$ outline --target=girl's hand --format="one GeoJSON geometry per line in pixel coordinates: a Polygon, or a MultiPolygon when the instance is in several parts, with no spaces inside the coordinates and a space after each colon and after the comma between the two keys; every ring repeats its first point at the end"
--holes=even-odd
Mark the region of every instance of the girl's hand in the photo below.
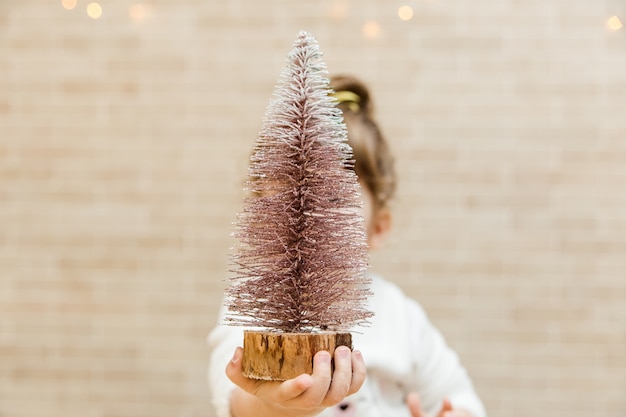
{"type": "MultiPolygon", "coordinates": [[[[452,405],[448,399],[444,399],[441,411],[437,415],[437,417],[473,417],[470,413],[465,410],[461,409],[453,409],[452,405]]],[[[429,417],[422,409],[420,404],[419,397],[416,393],[409,393],[406,398],[406,402],[409,409],[412,417],[429,417]]]]}
{"type": "Polygon", "coordinates": [[[236,417],[257,416],[312,416],[321,412],[324,408],[335,405],[342,401],[345,397],[358,391],[364,382],[366,371],[362,356],[357,350],[353,352],[344,345],[336,349],[334,355],[334,372],[331,376],[331,355],[325,351],[318,352],[314,358],[313,375],[303,374],[293,379],[282,382],[276,381],[263,381],[250,379],[243,376],[242,371],[242,364],[243,348],[237,348],[233,357],[226,369],[226,373],[230,380],[242,390],[235,390],[230,402],[232,414],[236,417]]]}

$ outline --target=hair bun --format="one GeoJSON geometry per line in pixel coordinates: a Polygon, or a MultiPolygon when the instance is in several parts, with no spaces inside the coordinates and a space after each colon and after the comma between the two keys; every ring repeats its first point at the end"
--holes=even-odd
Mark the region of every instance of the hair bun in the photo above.
{"type": "Polygon", "coordinates": [[[333,90],[340,95],[343,93],[350,93],[358,97],[358,100],[348,100],[344,101],[340,99],[340,103],[344,102],[348,102],[348,106],[352,111],[364,113],[368,117],[372,117],[373,113],[373,107],[369,90],[363,82],[353,76],[347,75],[339,75],[331,77],[330,85],[333,90]],[[356,103],[357,105],[350,106],[349,103],[356,103]]]}

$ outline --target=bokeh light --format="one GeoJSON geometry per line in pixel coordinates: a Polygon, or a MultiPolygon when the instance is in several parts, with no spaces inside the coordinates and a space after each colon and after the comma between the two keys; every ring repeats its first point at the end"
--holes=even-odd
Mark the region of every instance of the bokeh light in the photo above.
{"type": "Polygon", "coordinates": [[[62,5],[65,9],[70,10],[75,8],[77,4],[77,1],[75,0],[62,0],[62,5]]]}
{"type": "Polygon", "coordinates": [[[149,17],[150,9],[148,5],[138,3],[130,6],[129,9],[129,15],[132,20],[136,21],[140,21],[144,20],[149,17]]]}
{"type": "Polygon", "coordinates": [[[380,36],[381,32],[381,27],[380,25],[377,21],[371,20],[366,22],[365,23],[362,30],[365,37],[369,39],[374,39],[380,36]]]}
{"type": "Polygon", "coordinates": [[[620,30],[623,26],[623,25],[620,19],[616,16],[612,16],[607,22],[607,24],[608,28],[614,31],[620,30]]]}
{"type": "Polygon", "coordinates": [[[342,0],[334,2],[329,11],[330,17],[335,20],[340,21],[345,19],[348,13],[348,6],[346,2],[342,0]]]}
{"type": "Polygon", "coordinates": [[[403,5],[405,6],[401,6],[398,10],[398,16],[401,20],[406,21],[412,19],[414,12],[413,14],[413,9],[409,6],[407,5],[403,5]]]}
{"type": "Polygon", "coordinates": [[[87,5],[87,13],[90,18],[94,19],[98,19],[101,17],[102,13],[102,8],[100,4],[96,2],[92,2],[87,5]]]}

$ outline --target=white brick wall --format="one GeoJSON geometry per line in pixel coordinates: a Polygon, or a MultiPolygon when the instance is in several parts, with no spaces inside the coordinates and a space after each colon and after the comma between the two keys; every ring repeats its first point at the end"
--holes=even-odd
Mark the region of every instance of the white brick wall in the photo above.
{"type": "Polygon", "coordinates": [[[626,21],[626,6],[620,1],[415,0],[413,20],[402,23],[395,14],[402,2],[330,0],[311,2],[233,0],[223,1],[102,1],[103,15],[98,21],[88,18],[85,0],[66,11],[58,0],[24,0],[0,3],[0,417],[211,416],[204,378],[207,355],[204,339],[215,319],[227,270],[230,224],[239,208],[246,160],[285,57],[300,28],[317,36],[331,72],[354,72],[371,84],[381,122],[396,152],[400,183],[395,209],[395,231],[386,248],[373,255],[373,266],[420,301],[466,363],[491,416],[512,417],[536,414],[591,416],[626,414],[626,279],[626,29],[611,32],[605,24],[613,14],[626,21]],[[376,20],[382,29],[377,39],[364,38],[361,27],[368,20],[376,20]],[[128,11],[137,4],[145,7],[146,20],[134,21],[128,11]]]}

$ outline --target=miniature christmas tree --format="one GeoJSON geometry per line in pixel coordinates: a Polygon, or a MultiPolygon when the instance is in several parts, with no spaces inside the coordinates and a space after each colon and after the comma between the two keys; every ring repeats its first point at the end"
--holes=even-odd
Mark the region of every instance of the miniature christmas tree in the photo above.
{"type": "Polygon", "coordinates": [[[353,165],[345,126],[329,85],[328,74],[317,43],[310,34],[301,31],[288,57],[288,63],[282,74],[266,112],[264,123],[251,158],[247,187],[251,194],[244,202],[244,208],[237,221],[235,235],[240,241],[233,254],[234,276],[227,291],[228,323],[265,329],[261,332],[244,333],[244,374],[246,370],[246,342],[250,349],[263,350],[263,356],[255,368],[271,366],[272,356],[280,368],[295,366],[295,370],[280,369],[278,375],[267,369],[247,369],[249,377],[264,379],[287,379],[310,369],[312,359],[299,350],[306,346],[311,356],[318,350],[334,350],[334,345],[344,344],[351,345],[351,335],[344,333],[353,326],[365,324],[372,314],[362,307],[369,293],[368,281],[364,276],[367,260],[366,236],[363,221],[357,210],[360,206],[359,187],[353,165]],[[284,338],[289,334],[309,336],[323,334],[324,342],[292,342],[284,338]],[[291,358],[281,348],[306,357],[291,358]],[[296,362],[302,362],[307,369],[298,369],[296,362]]]}

